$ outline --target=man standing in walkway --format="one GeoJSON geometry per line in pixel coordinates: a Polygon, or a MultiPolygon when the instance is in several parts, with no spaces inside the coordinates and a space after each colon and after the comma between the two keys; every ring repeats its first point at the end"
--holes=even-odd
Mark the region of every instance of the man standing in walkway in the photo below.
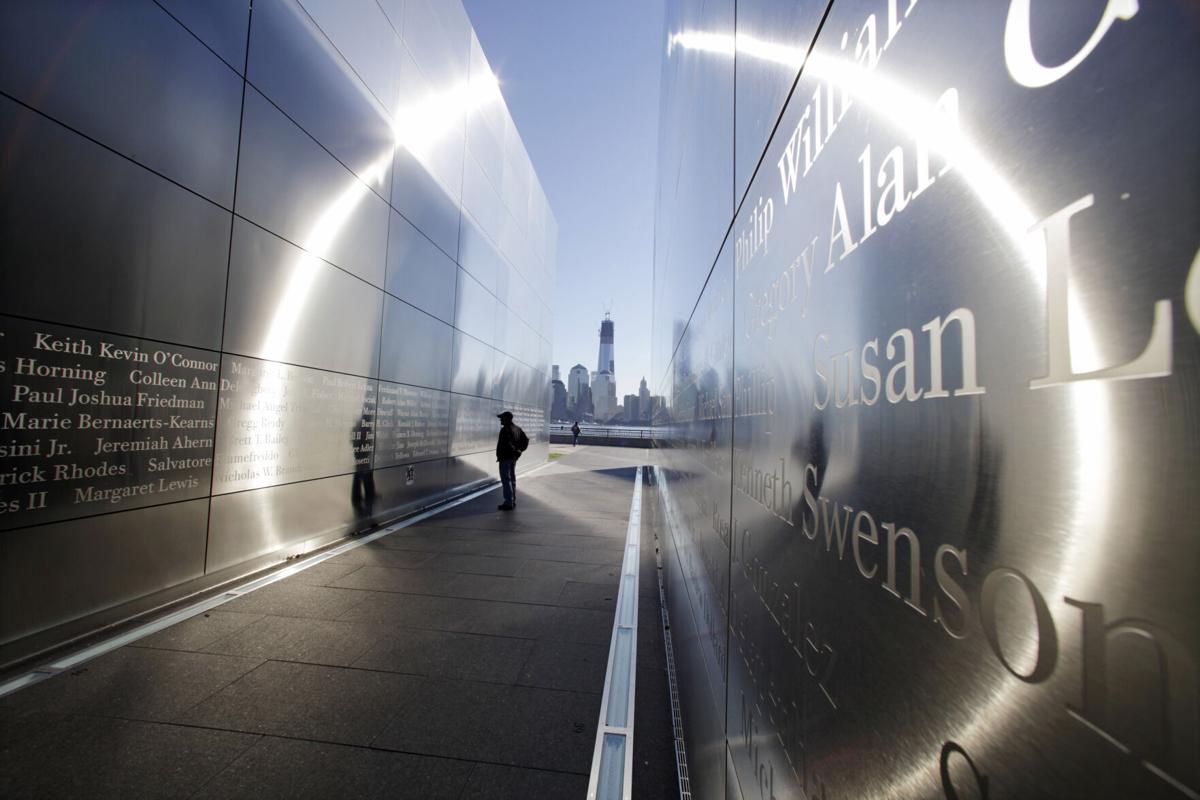
{"type": "Polygon", "coordinates": [[[515,465],[521,454],[528,446],[529,440],[524,431],[513,422],[513,414],[509,410],[497,415],[502,423],[497,442],[496,453],[503,490],[504,502],[498,506],[499,510],[511,510],[515,509],[516,481],[515,465]]]}

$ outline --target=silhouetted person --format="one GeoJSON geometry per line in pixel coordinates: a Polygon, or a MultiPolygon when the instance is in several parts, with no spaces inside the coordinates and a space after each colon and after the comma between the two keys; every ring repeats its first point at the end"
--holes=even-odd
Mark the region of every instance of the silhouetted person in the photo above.
{"type": "Polygon", "coordinates": [[[371,434],[372,426],[371,414],[364,412],[352,430],[351,442],[355,465],[352,488],[352,505],[359,516],[369,518],[372,514],[376,495],[371,460],[373,445],[371,434]]]}
{"type": "Polygon", "coordinates": [[[573,446],[576,446],[580,435],[581,430],[579,426],[578,421],[575,421],[570,429],[573,435],[573,446]]]}
{"type": "Polygon", "coordinates": [[[528,446],[529,440],[524,431],[514,423],[512,412],[506,411],[497,415],[501,422],[501,427],[498,437],[496,453],[503,490],[504,502],[498,506],[499,510],[511,510],[515,509],[516,489],[516,480],[515,465],[521,454],[528,446]]]}

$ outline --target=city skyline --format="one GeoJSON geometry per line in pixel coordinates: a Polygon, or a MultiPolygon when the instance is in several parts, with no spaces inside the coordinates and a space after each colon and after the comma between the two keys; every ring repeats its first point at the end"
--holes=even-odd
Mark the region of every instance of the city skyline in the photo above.
{"type": "Polygon", "coordinates": [[[663,3],[626,0],[597,5],[546,3],[514,4],[467,0],[464,4],[542,183],[558,224],[558,279],[552,303],[554,317],[552,362],[566,368],[578,362],[595,369],[597,324],[608,311],[620,328],[624,344],[614,374],[619,394],[637,386],[643,375],[655,391],[662,375],[653,375],[650,354],[654,200],[658,134],[657,125],[664,17],[663,3]],[[621,41],[621,59],[612,59],[611,42],[621,41]]]}

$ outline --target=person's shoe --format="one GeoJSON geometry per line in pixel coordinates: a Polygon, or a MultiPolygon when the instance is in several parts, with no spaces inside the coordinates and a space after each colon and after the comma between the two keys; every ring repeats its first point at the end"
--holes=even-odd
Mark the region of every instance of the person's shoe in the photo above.
{"type": "Polygon", "coordinates": [[[514,505],[505,503],[498,506],[498,510],[507,511],[514,510],[515,506],[514,505]]]}

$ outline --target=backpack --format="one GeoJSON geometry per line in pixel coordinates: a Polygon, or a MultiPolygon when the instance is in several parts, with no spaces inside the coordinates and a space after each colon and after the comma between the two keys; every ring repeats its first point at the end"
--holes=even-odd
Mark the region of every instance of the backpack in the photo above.
{"type": "Polygon", "coordinates": [[[518,451],[523,452],[528,448],[529,442],[528,437],[521,427],[513,425],[516,430],[515,444],[518,451]]]}

